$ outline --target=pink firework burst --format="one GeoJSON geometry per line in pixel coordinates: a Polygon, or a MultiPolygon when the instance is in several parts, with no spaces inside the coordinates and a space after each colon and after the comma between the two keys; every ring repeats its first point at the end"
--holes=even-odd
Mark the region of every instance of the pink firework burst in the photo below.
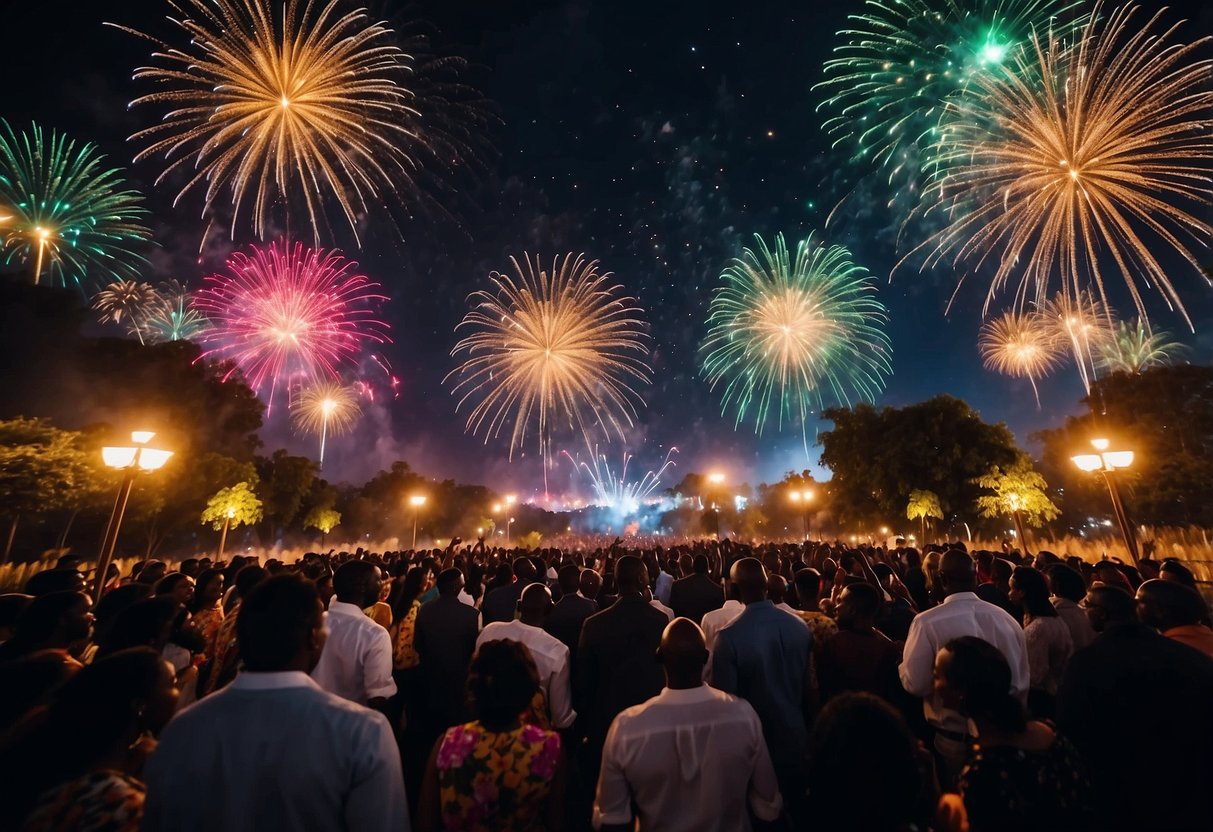
{"type": "Polygon", "coordinates": [[[278,389],[340,378],[342,368],[355,368],[366,349],[389,341],[388,324],[375,317],[385,296],[374,291],[380,286],[357,272],[357,264],[334,250],[312,249],[300,244],[274,243],[267,246],[251,246],[247,252],[235,252],[227,261],[225,273],[208,276],[194,303],[215,325],[208,333],[203,358],[232,361],[259,395],[265,392],[269,404],[278,389]]]}

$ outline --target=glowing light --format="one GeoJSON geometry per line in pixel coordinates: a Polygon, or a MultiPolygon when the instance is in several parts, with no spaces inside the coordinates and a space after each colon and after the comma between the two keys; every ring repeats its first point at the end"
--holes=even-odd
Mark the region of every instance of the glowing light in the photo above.
{"type": "Polygon", "coordinates": [[[291,405],[292,420],[297,430],[320,436],[319,464],[323,467],[327,437],[348,434],[362,413],[354,390],[350,387],[332,383],[322,383],[304,389],[297,395],[291,405]]]}
{"type": "Polygon", "coordinates": [[[1121,322],[1111,336],[1098,345],[1096,362],[1099,369],[1107,373],[1120,372],[1138,374],[1152,367],[1170,365],[1177,355],[1185,351],[1185,346],[1172,340],[1166,331],[1153,331],[1144,320],[1138,319],[1132,322],[1121,322]]]}
{"type": "Polygon", "coordinates": [[[983,323],[979,336],[978,345],[985,368],[1015,378],[1027,378],[1030,382],[1039,408],[1040,402],[1036,381],[1048,375],[1062,363],[1063,343],[1050,319],[1041,314],[1009,312],[983,323]]]}
{"type": "Polygon", "coordinates": [[[594,447],[588,463],[574,459],[567,451],[563,452],[575,466],[584,472],[594,491],[596,505],[609,509],[623,517],[634,515],[659,487],[662,476],[668,468],[675,464],[672,457],[678,450],[672,447],[667,453],[661,466],[656,470],[649,470],[638,480],[627,480],[628,468],[633,457],[630,453],[624,452],[622,464],[618,474],[611,470],[606,456],[594,447]]]}
{"type": "Polygon", "coordinates": [[[1039,307],[1040,313],[1054,328],[1060,341],[1068,345],[1075,360],[1085,390],[1089,392],[1098,368],[1095,358],[1106,346],[1107,342],[1113,337],[1115,320],[1112,310],[1086,292],[1081,292],[1075,298],[1063,293],[1039,307]]]}
{"type": "Polygon", "coordinates": [[[427,499],[426,495],[413,495],[409,497],[409,504],[415,508],[418,508],[426,503],[427,499]]]}
{"type": "Polygon", "coordinates": [[[120,280],[109,284],[94,296],[93,309],[98,312],[99,322],[120,324],[125,320],[130,326],[131,331],[145,344],[144,329],[148,321],[161,303],[161,299],[155,288],[148,283],[131,280],[120,280]]]}

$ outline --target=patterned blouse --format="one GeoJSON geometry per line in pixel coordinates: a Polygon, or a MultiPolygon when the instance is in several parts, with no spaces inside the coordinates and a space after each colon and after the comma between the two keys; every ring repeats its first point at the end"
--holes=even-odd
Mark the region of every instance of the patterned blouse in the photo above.
{"type": "Polygon", "coordinates": [[[488,731],[478,721],[447,729],[436,757],[443,828],[452,832],[510,832],[542,829],[544,810],[560,755],[560,736],[534,725],[524,724],[511,731],[496,733],[488,731]]]}
{"type": "Polygon", "coordinates": [[[192,622],[194,626],[202,635],[206,642],[208,651],[212,649],[218,630],[224,619],[223,607],[218,601],[214,606],[208,609],[201,610],[192,616],[192,622]]]}
{"type": "Polygon", "coordinates": [[[138,832],[143,815],[145,787],[139,780],[116,771],[103,770],[90,773],[50,790],[43,795],[27,819],[23,828],[24,832],[138,832]]]}
{"type": "Polygon", "coordinates": [[[421,605],[420,600],[414,600],[408,611],[393,627],[393,666],[395,670],[404,670],[416,667],[420,664],[419,656],[415,649],[414,643],[416,618],[421,605]]]}

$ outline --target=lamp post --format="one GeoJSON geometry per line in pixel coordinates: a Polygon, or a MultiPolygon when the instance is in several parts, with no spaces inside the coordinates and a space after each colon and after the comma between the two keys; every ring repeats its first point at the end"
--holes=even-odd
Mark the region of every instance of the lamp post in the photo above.
{"type": "Polygon", "coordinates": [[[154,471],[162,467],[174,453],[169,451],[147,447],[147,443],[156,435],[150,431],[134,431],[131,435],[132,446],[102,447],[103,462],[109,467],[125,471],[106,529],[102,544],[94,586],[94,603],[99,601],[104,587],[109,567],[112,562],[120,528],[135,478],[139,471],[154,471]]]}
{"type": "Polygon", "coordinates": [[[412,544],[411,549],[415,551],[416,545],[416,539],[418,519],[420,508],[426,503],[426,497],[423,495],[414,495],[409,497],[409,503],[413,508],[414,514],[414,518],[412,540],[412,544]]]}
{"type": "Polygon", "coordinates": [[[808,517],[809,511],[809,503],[814,499],[815,495],[811,489],[794,490],[789,493],[789,498],[791,502],[801,508],[804,539],[809,540],[809,521],[808,517]]]}
{"type": "Polygon", "coordinates": [[[506,542],[508,547],[510,545],[511,535],[511,529],[512,525],[515,521],[515,517],[509,517],[507,522],[506,535],[506,542]]]}
{"type": "Polygon", "coordinates": [[[1076,467],[1085,472],[1099,471],[1104,479],[1108,489],[1114,513],[1121,532],[1124,543],[1135,565],[1139,563],[1138,549],[1133,529],[1129,522],[1120,494],[1115,474],[1118,469],[1126,469],[1132,465],[1134,458],[1134,451],[1108,451],[1109,441],[1105,438],[1091,439],[1091,444],[1097,453],[1076,455],[1071,458],[1076,467]]]}
{"type": "MultiPolygon", "coordinates": [[[[714,533],[717,540],[719,540],[720,534],[719,508],[716,501],[714,493],[710,493],[710,506],[714,516],[714,533]]],[[[718,489],[725,482],[725,475],[720,472],[712,472],[707,475],[707,481],[718,489]]]]}
{"type": "Polygon", "coordinates": [[[222,525],[221,536],[218,548],[217,559],[222,560],[225,549],[226,539],[230,526],[231,522],[234,517],[236,512],[235,508],[229,507],[226,512],[223,527],[222,525]]]}

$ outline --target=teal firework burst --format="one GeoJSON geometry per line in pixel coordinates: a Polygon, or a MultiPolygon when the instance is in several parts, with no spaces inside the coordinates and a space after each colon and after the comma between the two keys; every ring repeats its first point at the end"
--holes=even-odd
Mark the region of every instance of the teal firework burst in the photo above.
{"type": "Polygon", "coordinates": [[[773,252],[759,235],[755,235],[756,248],[745,250],[725,268],[709,309],[709,332],[701,348],[703,374],[713,389],[723,385],[722,410],[735,412],[735,426],[753,420],[757,434],[773,414],[781,430],[785,419],[801,421],[802,430],[812,412],[832,404],[849,405],[860,400],[874,401],[891,372],[891,343],[883,328],[887,318],[885,307],[875,298],[875,282],[865,268],[854,263],[847,248],[826,245],[811,238],[801,241],[792,261],[782,235],[777,235],[773,252]]]}
{"type": "Polygon", "coordinates": [[[45,279],[65,285],[97,285],[137,277],[140,266],[145,262],[136,250],[150,238],[150,230],[141,223],[146,214],[141,194],[128,188],[118,170],[105,167],[104,158],[91,143],[82,145],[52,130],[47,137],[40,126],[32,124],[28,132],[16,132],[7,121],[0,119],[0,255],[6,263],[17,262],[28,265],[36,284],[45,279]]]}
{"type": "Polygon", "coordinates": [[[169,280],[160,284],[157,288],[159,302],[146,319],[145,326],[149,339],[155,342],[184,341],[197,341],[209,329],[210,323],[206,316],[194,307],[191,294],[179,281],[169,280]]]}

